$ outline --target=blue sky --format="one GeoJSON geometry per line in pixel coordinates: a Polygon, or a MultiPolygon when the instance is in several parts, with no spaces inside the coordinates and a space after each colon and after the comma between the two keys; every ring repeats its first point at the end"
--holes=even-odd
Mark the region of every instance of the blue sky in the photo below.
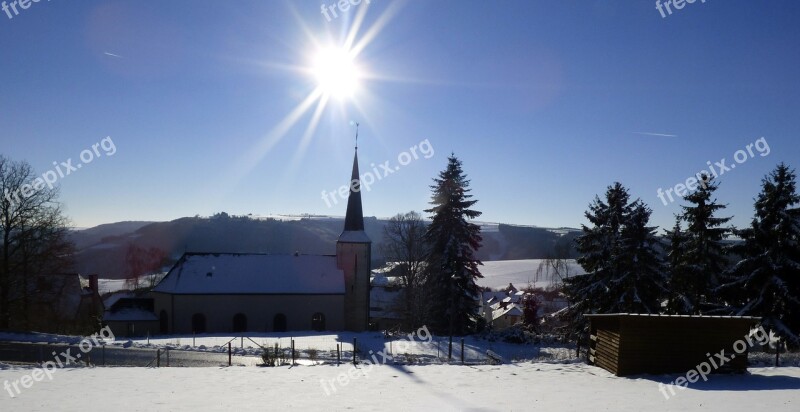
{"type": "Polygon", "coordinates": [[[663,18],[652,1],[373,1],[354,6],[328,21],[319,7],[334,1],[39,1],[13,16],[0,15],[0,154],[29,162],[41,174],[70,158],[75,165],[82,151],[110,136],[117,152],[94,151],[92,162],[58,180],[67,214],[79,228],[122,220],[164,220],[223,211],[234,214],[306,213],[344,215],[343,201],[329,207],[321,196],[348,182],[353,152],[354,121],[360,123],[359,156],[363,173],[388,161],[395,172],[374,183],[363,196],[365,215],[384,217],[428,207],[431,180],[444,166],[451,151],[462,160],[484,221],[543,226],[579,226],[590,201],[617,180],[652,207],[654,225],[670,227],[682,201],[665,204],[656,196],[724,157],[730,167],[735,153],[763,136],[770,150],[758,153],[719,177],[717,196],[739,227],[748,224],[761,178],[782,161],[800,167],[800,24],[800,4],[794,1],[712,0],[690,4],[663,18]],[[354,33],[354,44],[363,45],[354,61],[362,75],[359,89],[351,98],[303,105],[318,85],[309,71],[319,44],[342,46],[349,33],[354,33]],[[427,139],[434,153],[399,166],[397,157],[427,139]]]}

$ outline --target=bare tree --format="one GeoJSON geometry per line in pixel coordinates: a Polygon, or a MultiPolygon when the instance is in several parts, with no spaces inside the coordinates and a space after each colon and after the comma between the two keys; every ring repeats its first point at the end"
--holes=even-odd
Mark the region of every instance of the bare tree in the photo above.
{"type": "MultiPolygon", "coordinates": [[[[141,286],[141,277],[151,275],[159,270],[162,266],[166,257],[166,252],[155,247],[151,247],[148,249],[130,243],[127,250],[126,257],[127,270],[126,279],[127,284],[134,290],[138,290],[141,286]]],[[[153,276],[151,276],[150,288],[154,286],[153,281],[153,276]]]]}
{"type": "Polygon", "coordinates": [[[7,329],[12,326],[11,319],[19,319],[20,327],[27,328],[30,300],[35,297],[35,291],[30,282],[33,277],[40,274],[62,272],[70,269],[73,247],[68,238],[68,221],[63,215],[58,199],[58,189],[47,185],[41,177],[37,176],[28,162],[14,162],[0,154],[0,329],[7,329]]]}
{"type": "Polygon", "coordinates": [[[398,214],[390,219],[384,229],[384,240],[382,244],[382,250],[388,261],[395,265],[392,269],[398,273],[402,284],[403,290],[402,294],[403,300],[402,310],[407,328],[415,328],[421,325],[425,315],[426,299],[424,295],[424,261],[427,251],[424,239],[426,227],[419,213],[412,211],[404,214],[398,214]]]}
{"type": "Polygon", "coordinates": [[[564,280],[575,275],[575,273],[570,264],[570,248],[568,244],[563,244],[554,246],[554,251],[545,259],[540,262],[536,272],[535,282],[546,281],[550,284],[549,289],[554,290],[558,290],[562,287],[564,280]]]}

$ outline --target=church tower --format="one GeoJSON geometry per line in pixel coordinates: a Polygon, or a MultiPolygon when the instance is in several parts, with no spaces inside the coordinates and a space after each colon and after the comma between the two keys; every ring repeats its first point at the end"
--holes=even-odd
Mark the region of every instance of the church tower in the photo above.
{"type": "Polygon", "coordinates": [[[358,332],[367,330],[369,322],[369,306],[371,262],[371,241],[364,230],[363,212],[362,207],[357,152],[356,146],[351,178],[344,229],[338,239],[336,249],[337,267],[343,270],[345,282],[345,305],[344,310],[345,330],[358,332]]]}

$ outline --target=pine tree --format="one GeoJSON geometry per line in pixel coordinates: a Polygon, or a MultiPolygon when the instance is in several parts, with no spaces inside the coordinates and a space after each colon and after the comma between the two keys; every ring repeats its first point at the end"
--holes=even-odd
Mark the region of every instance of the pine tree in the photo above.
{"type": "Polygon", "coordinates": [[[539,304],[537,297],[533,292],[528,292],[522,297],[521,304],[523,311],[523,325],[530,331],[537,331],[539,320],[538,314],[539,304]]]}
{"type": "Polygon", "coordinates": [[[780,336],[792,347],[800,347],[800,257],[800,202],[800,197],[796,192],[796,173],[783,163],[762,180],[762,190],[755,201],[755,216],[749,228],[738,232],[744,242],[733,250],[743,257],[728,273],[731,281],[720,288],[723,294],[728,297],[736,308],[734,314],[760,316],[764,327],[770,329],[780,336]]]}
{"type": "Polygon", "coordinates": [[[583,313],[660,313],[660,300],[665,291],[663,265],[655,246],[657,242],[655,235],[656,228],[648,226],[651,211],[638,199],[632,203],[627,190],[619,182],[608,188],[604,202],[597,196],[585,215],[593,227],[582,226],[583,234],[576,239],[578,252],[582,255],[577,259],[587,274],[565,279],[565,293],[571,305],[566,315],[578,337],[585,336],[587,326],[583,313]]]}
{"type": "Polygon", "coordinates": [[[656,314],[661,312],[661,300],[667,293],[665,270],[660,253],[657,249],[659,242],[656,236],[658,228],[648,225],[652,210],[638,200],[632,204],[631,212],[622,230],[623,254],[624,258],[620,276],[617,287],[621,290],[620,301],[620,311],[656,314]]]}
{"type": "Polygon", "coordinates": [[[669,312],[679,314],[702,314],[717,310],[721,304],[713,290],[720,285],[720,278],[728,266],[727,251],[723,241],[729,235],[731,230],[721,226],[730,221],[730,217],[723,218],[715,217],[716,213],[726,208],[711,197],[718,187],[708,176],[703,176],[703,180],[696,191],[684,198],[690,205],[682,206],[683,212],[679,218],[688,225],[682,233],[680,256],[676,256],[671,268],[669,312]]]}
{"type": "Polygon", "coordinates": [[[685,313],[685,310],[678,310],[684,306],[680,304],[685,301],[672,299],[674,290],[680,289],[680,282],[687,277],[684,272],[685,267],[683,260],[685,255],[686,241],[686,235],[681,225],[682,218],[679,214],[675,216],[676,222],[671,231],[667,230],[666,235],[667,244],[666,249],[666,262],[668,267],[667,282],[667,294],[670,298],[666,312],[672,314],[685,313]]]}
{"type": "Polygon", "coordinates": [[[427,287],[431,301],[428,325],[437,332],[461,335],[474,331],[478,320],[478,304],[481,291],[475,280],[482,277],[478,268],[482,263],[473,255],[480,248],[482,239],[479,226],[467,220],[481,216],[481,212],[471,209],[477,201],[470,195],[469,183],[462,169],[462,162],[451,153],[447,167],[434,181],[431,208],[425,211],[431,215],[432,223],[428,226],[425,236],[426,241],[430,248],[427,258],[427,287]]]}

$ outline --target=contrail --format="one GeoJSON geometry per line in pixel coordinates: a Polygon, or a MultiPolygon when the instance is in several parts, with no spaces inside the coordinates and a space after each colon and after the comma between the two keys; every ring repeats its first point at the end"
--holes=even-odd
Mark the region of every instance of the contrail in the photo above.
{"type": "Polygon", "coordinates": [[[104,52],[105,55],[118,58],[122,58],[124,57],[116,54],[115,54],[107,52],[104,52]]]}
{"type": "Polygon", "coordinates": [[[635,134],[636,134],[652,136],[665,137],[678,137],[678,135],[670,134],[659,133],[645,132],[631,132],[635,134]]]}

